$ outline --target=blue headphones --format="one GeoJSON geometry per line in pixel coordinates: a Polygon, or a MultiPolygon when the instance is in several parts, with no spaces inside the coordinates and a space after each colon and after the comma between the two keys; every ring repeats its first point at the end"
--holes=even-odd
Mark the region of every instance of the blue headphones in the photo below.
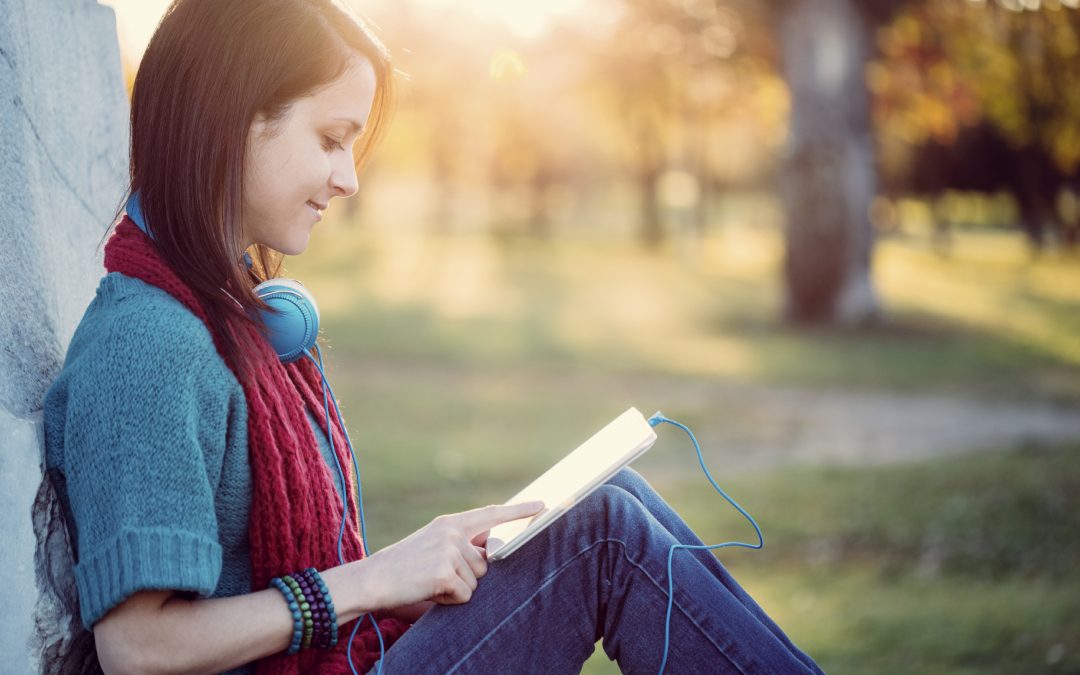
{"type": "MultiPolygon", "coordinates": [[[[283,363],[290,363],[300,358],[315,345],[319,327],[319,312],[312,294],[298,281],[285,278],[276,278],[262,282],[252,290],[275,311],[263,311],[259,313],[266,330],[266,337],[283,363]]],[[[141,230],[153,239],[152,233],[142,212],[139,195],[136,191],[128,201],[125,208],[126,213],[141,230]]],[[[253,264],[249,255],[245,252],[244,259],[249,269],[253,264]]]]}

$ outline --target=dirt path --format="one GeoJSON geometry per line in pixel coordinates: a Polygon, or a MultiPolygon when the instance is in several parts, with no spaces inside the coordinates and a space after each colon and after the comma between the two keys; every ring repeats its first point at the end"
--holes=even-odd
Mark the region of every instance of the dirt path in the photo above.
{"type": "Polygon", "coordinates": [[[720,460],[733,469],[761,469],[793,464],[878,465],[1034,445],[1080,441],[1080,416],[1075,409],[1045,403],[988,401],[951,395],[734,386],[701,385],[699,392],[705,401],[700,412],[707,420],[696,432],[710,459],[720,460]]]}
{"type": "MultiPolygon", "coordinates": [[[[470,391],[498,390],[528,400],[543,396],[583,402],[610,401],[617,406],[636,405],[647,415],[658,408],[692,426],[712,467],[724,467],[726,471],[751,471],[796,464],[878,465],[1036,445],[1080,441],[1080,413],[1075,407],[1036,401],[991,401],[955,394],[819,389],[736,384],[710,379],[580,372],[571,370],[483,370],[463,366],[413,362],[391,363],[351,362],[344,367],[375,388],[418,382],[467,397],[470,391]]],[[[660,469],[672,458],[687,451],[685,443],[673,441],[661,444],[642,459],[650,469],[660,469]]],[[[667,432],[682,435],[671,427],[667,432]]]]}

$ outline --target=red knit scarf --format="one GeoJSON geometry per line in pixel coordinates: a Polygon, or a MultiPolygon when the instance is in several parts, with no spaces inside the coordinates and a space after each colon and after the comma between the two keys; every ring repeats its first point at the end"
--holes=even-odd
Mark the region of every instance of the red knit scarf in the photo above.
{"type": "MultiPolygon", "coordinates": [[[[248,330],[259,337],[252,343],[259,345],[250,382],[241,382],[247,405],[248,452],[252,479],[252,496],[249,524],[252,590],[267,589],[271,578],[313,567],[322,570],[338,565],[336,546],[343,506],[332,477],[304,411],[307,406],[325,434],[327,427],[320,376],[315,365],[305,358],[284,365],[254,324],[242,324],[233,330],[248,330]]],[[[213,333],[204,310],[189,286],[169,267],[145,234],[125,216],[105,247],[105,269],[139,279],[169,293],[205,323],[223,359],[221,336],[213,333]]],[[[339,643],[331,652],[312,648],[291,656],[280,653],[256,663],[258,674],[350,673],[345,651],[354,623],[339,627],[339,643]]],[[[336,419],[331,419],[334,448],[349,483],[349,523],[341,546],[347,563],[364,556],[359,535],[352,464],[344,434],[336,419]]],[[[353,660],[358,672],[363,673],[379,658],[379,643],[370,622],[366,620],[353,645],[353,660]]],[[[387,648],[408,628],[408,624],[389,618],[378,621],[387,648]]],[[[225,362],[235,374],[239,372],[233,363],[225,362]]]]}

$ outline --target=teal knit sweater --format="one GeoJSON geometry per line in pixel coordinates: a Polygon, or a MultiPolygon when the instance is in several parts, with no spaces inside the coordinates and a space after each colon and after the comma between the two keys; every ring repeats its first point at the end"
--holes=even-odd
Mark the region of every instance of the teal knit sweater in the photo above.
{"type": "MultiPolygon", "coordinates": [[[[250,563],[247,533],[251,491],[247,436],[247,411],[242,388],[217,351],[205,324],[165,291],[117,272],[104,276],[70,344],[62,370],[46,394],[44,405],[45,453],[47,471],[57,491],[75,549],[75,574],[83,624],[89,629],[112,608],[137,591],[151,589],[185,591],[192,597],[224,597],[250,592],[250,563]]],[[[321,451],[338,484],[327,438],[307,411],[321,451]]]]}

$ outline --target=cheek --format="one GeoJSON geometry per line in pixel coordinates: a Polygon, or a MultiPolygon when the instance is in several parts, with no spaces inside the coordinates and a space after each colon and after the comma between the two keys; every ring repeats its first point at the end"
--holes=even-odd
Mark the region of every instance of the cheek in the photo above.
{"type": "Polygon", "coordinates": [[[279,167],[275,174],[274,179],[279,196],[297,200],[301,203],[314,196],[314,192],[327,180],[328,170],[327,156],[318,143],[294,143],[281,155],[279,167]]]}
{"type": "Polygon", "coordinates": [[[329,172],[329,154],[318,144],[314,144],[314,148],[307,148],[302,152],[297,152],[297,167],[303,166],[304,174],[302,180],[309,190],[313,186],[319,186],[326,182],[329,172]]]}
{"type": "Polygon", "coordinates": [[[244,199],[252,209],[258,211],[275,192],[274,182],[276,181],[278,173],[271,164],[273,160],[273,149],[265,143],[250,149],[245,163],[244,188],[244,199]]]}
{"type": "Polygon", "coordinates": [[[302,210],[307,200],[318,196],[323,185],[327,182],[330,170],[329,157],[319,143],[292,129],[288,129],[278,136],[267,140],[259,147],[252,149],[245,177],[245,197],[252,210],[272,219],[280,217],[290,220],[294,211],[302,210]]]}

